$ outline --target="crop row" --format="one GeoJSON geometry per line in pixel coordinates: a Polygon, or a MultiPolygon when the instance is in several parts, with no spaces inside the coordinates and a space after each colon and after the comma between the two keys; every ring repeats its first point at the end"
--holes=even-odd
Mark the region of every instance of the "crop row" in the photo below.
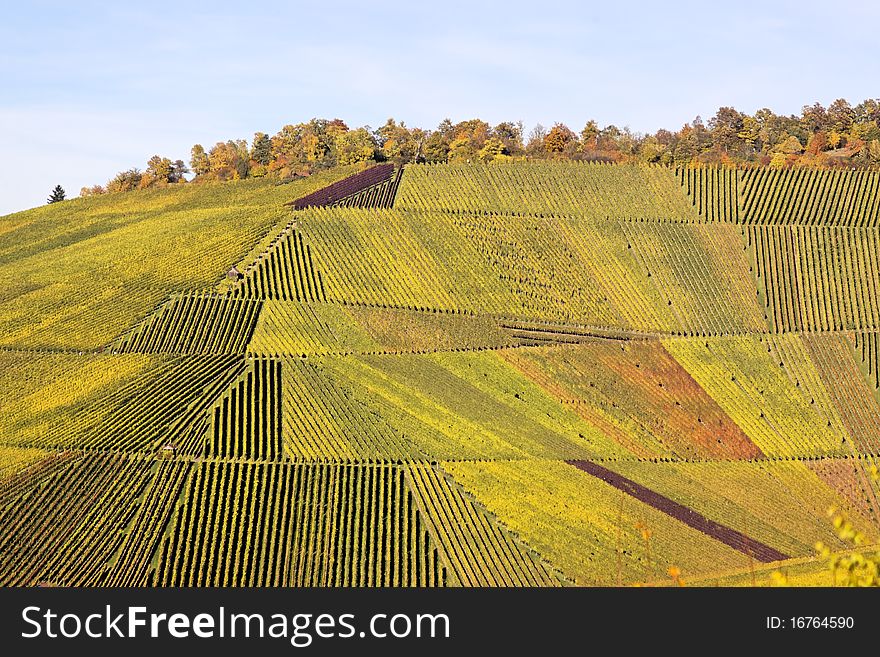
{"type": "Polygon", "coordinates": [[[565,162],[530,162],[481,165],[469,164],[411,165],[407,168],[398,192],[395,208],[410,211],[430,210],[459,213],[501,213],[578,216],[597,221],[625,218],[646,218],[676,221],[693,221],[699,218],[678,184],[672,171],[664,167],[565,162]]]}
{"type": "Polygon", "coordinates": [[[852,345],[845,336],[838,334],[807,334],[801,338],[809,351],[810,357],[848,430],[858,451],[864,453],[880,454],[880,416],[877,412],[877,403],[871,387],[853,357],[852,345]]]}
{"type": "Polygon", "coordinates": [[[354,356],[325,359],[325,366],[353,397],[401,433],[421,454],[434,458],[586,458],[590,456],[624,456],[627,452],[599,430],[581,419],[570,409],[564,407],[492,351],[422,355],[354,356]]]}
{"type": "Polygon", "coordinates": [[[691,508],[678,502],[599,464],[588,461],[573,461],[569,464],[590,475],[598,478],[621,491],[724,544],[765,563],[787,559],[787,555],[743,533],[710,519],[691,508]]]}
{"type": "Polygon", "coordinates": [[[111,349],[116,352],[207,354],[243,354],[257,321],[261,302],[253,299],[235,299],[223,296],[198,294],[185,294],[173,298],[159,310],[118,341],[111,349]]]}
{"type": "Polygon", "coordinates": [[[0,444],[0,491],[3,490],[6,480],[13,475],[32,466],[47,457],[49,453],[41,449],[10,447],[0,444]]]}
{"type": "Polygon", "coordinates": [[[406,471],[408,483],[429,526],[450,573],[463,586],[552,586],[558,583],[546,567],[534,558],[485,512],[463,494],[459,487],[432,466],[412,464],[406,471]]]}
{"type": "Polygon", "coordinates": [[[740,222],[738,195],[739,182],[741,173],[738,169],[707,167],[698,168],[681,168],[677,170],[678,177],[685,192],[691,200],[698,214],[707,221],[736,223],[740,222]]]}
{"type": "Polygon", "coordinates": [[[387,163],[374,166],[363,171],[349,176],[319,189],[288,204],[295,210],[300,210],[311,207],[319,207],[338,204],[368,189],[385,182],[394,180],[394,164],[387,163]]]}
{"type": "Polygon", "coordinates": [[[290,230],[269,248],[247,272],[244,277],[234,289],[233,294],[238,297],[305,301],[316,301],[325,300],[326,296],[321,271],[314,269],[310,244],[304,244],[302,234],[296,230],[290,230]]]}
{"type": "Polygon", "coordinates": [[[848,454],[846,432],[835,419],[825,416],[809,393],[789,379],[784,362],[777,360],[771,345],[755,336],[744,337],[689,340],[673,339],[664,341],[664,346],[710,396],[715,399],[725,412],[767,456],[802,456],[848,454]]]}
{"type": "Polygon", "coordinates": [[[621,223],[621,228],[644,270],[674,316],[679,327],[690,333],[758,332],[766,330],[766,323],[758,303],[753,278],[747,270],[746,246],[738,229],[728,225],[690,225],[621,223]]]}
{"type": "Polygon", "coordinates": [[[814,362],[811,354],[802,337],[795,334],[775,334],[767,337],[767,345],[774,362],[778,362],[781,371],[785,373],[790,383],[802,393],[805,398],[809,397],[811,405],[833,431],[849,438],[847,428],[838,410],[829,388],[839,384],[823,380],[820,372],[814,362]]]}
{"type": "Polygon", "coordinates": [[[282,440],[282,366],[279,361],[268,359],[250,360],[245,370],[215,403],[213,408],[210,437],[207,447],[207,456],[218,458],[238,458],[262,460],[278,460],[284,456],[282,440]]]}
{"type": "Polygon", "coordinates": [[[8,346],[78,349],[101,349],[178,291],[203,289],[216,283],[232,264],[241,260],[271,227],[287,219],[281,203],[325,185],[354,170],[343,167],[277,186],[268,178],[228,182],[223,185],[172,185],[167,188],[81,198],[4,217],[4,230],[0,238],[0,273],[5,284],[0,300],[0,344],[8,346]]]}
{"type": "Polygon", "coordinates": [[[850,171],[817,169],[798,169],[776,170],[763,167],[743,170],[740,174],[741,215],[748,224],[834,224],[850,226],[877,226],[880,221],[880,173],[867,170],[850,171]]]}
{"type": "Polygon", "coordinates": [[[159,461],[149,487],[145,493],[110,569],[101,584],[114,587],[146,587],[150,581],[151,562],[164,536],[165,531],[179,498],[183,485],[190,470],[190,462],[182,460],[165,460],[159,461]]]}
{"type": "MultiPolygon", "coordinates": [[[[812,556],[817,541],[842,548],[846,545],[838,538],[826,515],[829,506],[845,511],[859,528],[873,536],[878,532],[872,525],[872,517],[861,509],[864,505],[853,504],[831,478],[818,477],[809,467],[813,462],[760,460],[752,462],[650,463],[624,462],[604,464],[607,468],[715,523],[722,525],[791,556],[812,556]]],[[[848,459],[828,460],[815,463],[835,462],[848,466],[848,459]]]]}
{"type": "Polygon", "coordinates": [[[577,585],[619,585],[648,581],[669,581],[668,568],[677,567],[686,581],[693,574],[749,566],[748,556],[692,528],[662,512],[563,462],[518,460],[514,461],[459,461],[443,463],[443,467],[502,523],[537,551],[577,585]]]}
{"type": "Polygon", "coordinates": [[[65,468],[52,473],[49,478],[21,492],[16,501],[0,509],[0,524],[4,529],[0,538],[0,585],[33,586],[43,582],[57,585],[72,586],[94,585],[102,581],[108,564],[123,540],[123,532],[137,512],[137,501],[149,483],[151,461],[145,458],[119,455],[94,455],[86,458],[71,459],[65,468]]]}
{"type": "Polygon", "coordinates": [[[58,418],[37,441],[38,446],[124,451],[152,451],[169,443],[176,452],[189,453],[201,453],[202,445],[186,445],[179,443],[182,431],[195,417],[204,413],[205,406],[244,368],[241,359],[233,356],[181,357],[166,361],[135,380],[93,401],[83,411],[58,418]]]}
{"type": "Polygon", "coordinates": [[[880,389],[880,335],[876,332],[854,332],[854,342],[856,350],[860,357],[866,371],[875,390],[880,389]]]}
{"type": "Polygon", "coordinates": [[[392,208],[403,171],[399,168],[393,176],[362,190],[349,195],[333,203],[334,206],[368,208],[392,208]]]}
{"type": "MultiPolygon", "coordinates": [[[[44,481],[51,479],[54,475],[68,466],[71,460],[76,460],[80,456],[73,452],[54,452],[41,459],[4,477],[0,484],[0,508],[4,508],[15,501],[26,490],[40,485],[44,481]]],[[[6,447],[2,449],[18,449],[6,447]]]]}
{"type": "Polygon", "coordinates": [[[733,225],[674,224],[666,222],[606,222],[599,224],[577,219],[523,217],[447,215],[438,213],[328,209],[311,212],[302,223],[322,272],[328,300],[359,304],[459,311],[590,325],[670,332],[715,333],[766,330],[766,321],[758,300],[741,231],[733,225]]]}
{"type": "Polygon", "coordinates": [[[264,304],[248,350],[251,356],[307,356],[323,354],[361,353],[385,351],[392,352],[425,352],[435,350],[509,346],[519,343],[490,316],[384,307],[376,307],[330,303],[281,301],[267,300],[264,304]]]}
{"type": "Polygon", "coordinates": [[[308,361],[288,359],[283,362],[282,396],[284,445],[293,458],[302,460],[395,459],[410,458],[415,454],[406,440],[367,404],[353,397],[344,383],[325,368],[308,361]]]}
{"type": "Polygon", "coordinates": [[[161,547],[153,582],[159,585],[220,586],[443,586],[446,580],[445,570],[397,466],[353,466],[262,464],[204,462],[193,467],[173,529],[161,547]]]}
{"type": "Polygon", "coordinates": [[[603,340],[582,345],[550,350],[518,349],[503,354],[507,361],[588,422],[598,427],[631,453],[641,458],[672,457],[680,459],[703,458],[742,459],[760,457],[761,452],[742,430],[658,341],[636,341],[624,342],[603,340]]]}
{"type": "Polygon", "coordinates": [[[775,331],[799,331],[880,328],[880,234],[870,229],[823,226],[749,226],[748,239],[754,251],[757,278],[765,293],[765,303],[771,314],[775,331]]]}

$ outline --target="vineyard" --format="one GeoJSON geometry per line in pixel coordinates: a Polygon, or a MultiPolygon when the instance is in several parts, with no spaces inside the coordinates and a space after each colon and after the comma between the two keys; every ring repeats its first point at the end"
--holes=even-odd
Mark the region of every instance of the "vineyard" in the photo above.
{"type": "Polygon", "coordinates": [[[709,584],[766,585],[780,569],[796,584],[826,583],[817,541],[842,554],[853,549],[828,518],[829,507],[844,515],[872,546],[880,540],[880,200],[876,172],[663,167],[549,161],[339,168],[281,184],[258,180],[186,185],[77,199],[0,218],[0,367],[5,389],[0,404],[0,586],[525,586],[709,584]]]}

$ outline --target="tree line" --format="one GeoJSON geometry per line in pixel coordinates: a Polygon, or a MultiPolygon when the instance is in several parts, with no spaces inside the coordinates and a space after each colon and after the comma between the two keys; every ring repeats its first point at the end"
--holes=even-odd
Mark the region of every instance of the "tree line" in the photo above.
{"type": "Polygon", "coordinates": [[[765,107],[752,115],[724,106],[705,122],[699,116],[676,131],[661,129],[650,135],[611,125],[601,127],[592,119],[578,132],[559,122],[548,128],[538,124],[525,136],[522,122],[503,122],[493,126],[479,118],[455,123],[446,118],[434,129],[411,128],[392,118],[376,130],[367,126],[351,129],[341,119],[316,119],[284,127],[273,136],[257,131],[250,143],[243,139],[219,142],[206,150],[200,143],[192,146],[189,163],[157,155],[150,158],[144,170],[133,168],[119,173],[106,184],[81,189],[82,196],[185,183],[185,174],[194,173],[193,181],[228,180],[268,176],[286,180],[335,166],[369,162],[420,163],[457,162],[488,162],[518,159],[547,159],[655,163],[670,166],[767,166],[778,168],[801,166],[849,167],[880,166],[880,99],[868,99],[855,106],[840,98],[827,107],[817,103],[803,107],[800,115],[778,115],[765,107]]]}

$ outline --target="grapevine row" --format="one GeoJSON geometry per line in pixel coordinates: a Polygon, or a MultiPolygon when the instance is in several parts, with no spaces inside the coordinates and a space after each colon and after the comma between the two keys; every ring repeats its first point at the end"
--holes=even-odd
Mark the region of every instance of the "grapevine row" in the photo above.
{"type": "MultiPolygon", "coordinates": [[[[295,210],[300,210],[311,207],[317,207],[340,204],[353,200],[366,190],[380,186],[384,183],[396,181],[393,164],[380,164],[331,184],[288,204],[295,210]]],[[[381,200],[388,205],[362,205],[357,207],[389,207],[393,200],[393,192],[397,185],[393,185],[390,189],[385,190],[381,200]],[[392,192],[390,199],[388,192],[392,192]]],[[[362,197],[362,201],[369,200],[362,197]]]]}
{"type": "Polygon", "coordinates": [[[398,468],[384,465],[363,466],[260,464],[207,462],[194,466],[173,530],[161,548],[153,583],[161,585],[215,586],[444,586],[446,573],[398,468]]]}
{"type": "Polygon", "coordinates": [[[325,369],[308,362],[290,359],[283,362],[283,430],[286,447],[294,458],[307,460],[390,459],[401,459],[413,456],[412,450],[401,436],[371,407],[352,397],[348,390],[325,369]]]}
{"type": "Polygon", "coordinates": [[[854,343],[856,351],[860,357],[864,367],[875,390],[880,389],[880,335],[876,332],[854,332],[854,343]]]}
{"type": "Polygon", "coordinates": [[[159,546],[190,469],[190,462],[181,460],[167,460],[159,462],[149,488],[146,492],[110,570],[103,584],[114,587],[140,587],[148,585],[152,558],[159,546]]]}
{"type": "Polygon", "coordinates": [[[284,454],[282,439],[282,366],[280,361],[268,359],[250,360],[246,369],[214,405],[212,412],[211,432],[207,450],[207,456],[218,458],[240,458],[262,460],[279,460],[284,454]]]}
{"type": "Polygon", "coordinates": [[[408,166],[399,189],[395,208],[410,211],[437,211],[469,214],[500,213],[526,213],[542,216],[578,216],[601,222],[609,219],[638,218],[692,222],[698,220],[698,216],[678,184],[672,171],[666,167],[573,162],[518,163],[417,165],[408,166]]]}
{"type": "Polygon", "coordinates": [[[0,586],[32,586],[42,582],[68,586],[86,586],[101,583],[110,560],[122,542],[124,530],[137,512],[137,500],[149,484],[151,461],[144,458],[118,455],[96,455],[70,461],[67,468],[57,472],[43,485],[31,487],[15,503],[0,510],[0,523],[4,528],[0,541],[0,586]]]}
{"type": "Polygon", "coordinates": [[[527,554],[522,547],[513,540],[508,533],[464,495],[460,488],[431,466],[414,464],[407,469],[408,483],[429,525],[450,572],[462,586],[552,586],[557,583],[544,565],[527,554]]]}
{"type": "Polygon", "coordinates": [[[681,168],[677,170],[678,177],[685,192],[691,200],[698,214],[708,222],[722,222],[739,223],[740,219],[739,211],[738,194],[740,171],[736,169],[699,167],[701,168],[681,168]]]}
{"type": "Polygon", "coordinates": [[[398,170],[393,176],[362,190],[349,195],[333,203],[332,206],[345,207],[374,208],[392,208],[404,169],[398,170]]]}
{"type": "Polygon", "coordinates": [[[235,299],[222,296],[198,294],[185,294],[173,298],[159,310],[129,333],[122,337],[113,348],[114,352],[168,353],[203,354],[242,354],[256,324],[261,302],[253,299],[235,299]]]}
{"type": "Polygon", "coordinates": [[[321,271],[314,269],[310,244],[305,244],[301,233],[294,229],[285,234],[265,252],[234,289],[233,296],[249,298],[306,301],[319,301],[327,299],[321,271]]]}
{"type": "Polygon", "coordinates": [[[880,328],[880,235],[875,230],[832,226],[749,226],[748,237],[757,266],[756,275],[765,292],[765,303],[771,314],[776,331],[802,331],[880,328]]]}
{"type": "Polygon", "coordinates": [[[200,453],[202,445],[185,445],[178,442],[186,426],[204,412],[206,406],[243,368],[241,359],[234,356],[202,356],[173,359],[129,384],[98,400],[90,406],[90,413],[83,421],[75,417],[68,421],[75,421],[73,432],[67,423],[55,424],[41,439],[40,445],[86,449],[125,451],[152,451],[169,442],[176,453],[200,453]]]}
{"type": "Polygon", "coordinates": [[[848,171],[816,169],[798,169],[776,170],[763,167],[741,171],[740,188],[742,209],[740,214],[748,224],[833,224],[849,226],[878,226],[880,222],[880,172],[865,170],[848,171]]]}

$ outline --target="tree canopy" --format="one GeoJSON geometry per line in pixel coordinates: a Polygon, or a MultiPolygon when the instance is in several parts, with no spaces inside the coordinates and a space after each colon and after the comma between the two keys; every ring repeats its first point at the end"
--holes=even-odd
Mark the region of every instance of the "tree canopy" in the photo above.
{"type": "Polygon", "coordinates": [[[134,168],[119,173],[104,186],[97,185],[81,189],[81,196],[185,183],[187,173],[194,174],[193,181],[228,180],[270,175],[282,179],[306,175],[331,166],[364,162],[393,162],[400,165],[412,162],[489,162],[516,159],[556,159],[655,163],[667,165],[767,165],[775,167],[811,166],[880,166],[880,99],[868,99],[854,106],[844,99],[837,99],[827,108],[818,103],[803,106],[800,115],[778,115],[766,107],[749,114],[728,106],[722,107],[705,122],[698,116],[676,130],[662,129],[648,135],[610,124],[602,128],[596,120],[587,120],[579,132],[557,121],[549,130],[538,123],[525,138],[522,122],[505,121],[494,126],[477,118],[454,123],[446,118],[433,130],[409,126],[392,118],[375,130],[367,126],[351,129],[343,120],[314,118],[307,122],[285,125],[274,135],[256,131],[249,145],[245,139],[231,139],[206,149],[201,143],[192,146],[189,163],[156,155],[149,160],[144,171],[134,168]]]}

